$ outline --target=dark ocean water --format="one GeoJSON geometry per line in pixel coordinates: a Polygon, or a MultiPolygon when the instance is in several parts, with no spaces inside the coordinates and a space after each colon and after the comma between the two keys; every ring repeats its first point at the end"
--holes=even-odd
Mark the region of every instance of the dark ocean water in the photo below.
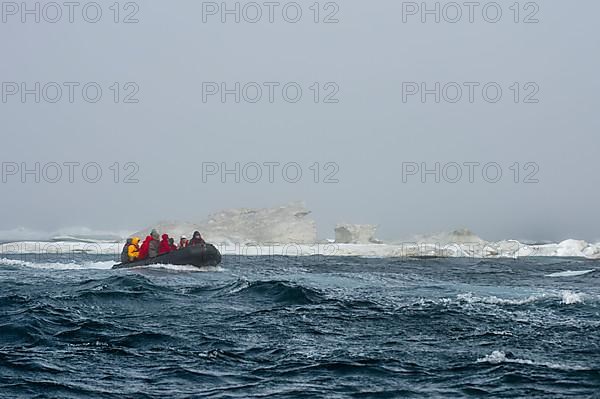
{"type": "Polygon", "coordinates": [[[343,398],[395,397],[600,398],[600,262],[557,258],[509,260],[441,259],[429,260],[341,258],[225,257],[221,268],[201,272],[152,268],[123,271],[107,270],[109,257],[99,257],[65,265],[73,260],[40,257],[4,256],[0,263],[0,398],[244,398],[248,397],[343,398]]]}

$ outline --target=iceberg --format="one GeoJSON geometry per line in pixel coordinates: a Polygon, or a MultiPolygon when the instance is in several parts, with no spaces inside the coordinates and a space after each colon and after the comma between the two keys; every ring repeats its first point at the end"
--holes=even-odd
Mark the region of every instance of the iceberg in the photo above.
{"type": "Polygon", "coordinates": [[[136,232],[134,236],[145,237],[154,228],[161,232],[165,232],[177,239],[182,235],[190,236],[196,230],[200,231],[207,242],[220,243],[259,244],[311,244],[317,242],[317,230],[315,221],[310,218],[310,212],[302,202],[295,202],[287,205],[273,208],[258,209],[244,208],[225,210],[211,214],[207,219],[198,223],[187,223],[165,222],[159,223],[136,232]]]}

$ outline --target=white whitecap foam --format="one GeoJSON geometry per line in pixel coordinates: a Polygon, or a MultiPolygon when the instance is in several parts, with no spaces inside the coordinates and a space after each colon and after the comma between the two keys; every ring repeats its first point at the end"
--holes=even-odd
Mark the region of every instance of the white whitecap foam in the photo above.
{"type": "Polygon", "coordinates": [[[529,303],[545,298],[547,295],[543,294],[536,296],[532,295],[525,298],[506,299],[493,296],[486,296],[484,297],[476,296],[471,293],[465,293],[457,295],[457,300],[466,302],[470,304],[479,303],[498,305],[520,305],[529,303]]]}
{"type": "Polygon", "coordinates": [[[186,272],[221,272],[225,270],[219,266],[211,266],[199,267],[188,265],[157,264],[152,265],[147,265],[134,267],[130,268],[122,269],[120,270],[132,270],[155,269],[161,269],[173,271],[186,272]]]}
{"type": "MultiPolygon", "coordinates": [[[[38,269],[65,270],[76,270],[95,269],[106,270],[111,269],[115,265],[114,261],[85,262],[79,263],[71,262],[67,263],[47,262],[42,262],[38,263],[34,262],[19,260],[0,258],[0,265],[13,266],[19,266],[38,269]]],[[[220,272],[225,271],[221,266],[214,266],[198,267],[187,265],[154,264],[156,265],[151,265],[135,267],[130,269],[164,269],[176,271],[197,272],[220,272]]]]}
{"type": "Polygon", "coordinates": [[[508,363],[528,365],[539,366],[560,370],[575,371],[590,370],[584,367],[551,362],[536,362],[532,360],[515,358],[507,358],[505,352],[501,351],[493,351],[490,355],[486,355],[485,357],[477,359],[477,363],[484,363],[495,364],[508,363]]]}
{"type": "Polygon", "coordinates": [[[565,291],[561,291],[561,294],[562,298],[561,303],[566,305],[582,303],[584,302],[584,294],[580,293],[576,293],[572,291],[566,290],[565,291]]]}
{"type": "Polygon", "coordinates": [[[571,277],[580,276],[591,273],[595,271],[595,269],[590,269],[592,270],[575,271],[567,270],[569,271],[558,272],[546,275],[546,277],[571,277]]]}
{"type": "Polygon", "coordinates": [[[570,305],[584,303],[587,295],[583,293],[579,293],[568,290],[564,290],[559,292],[542,293],[537,295],[533,295],[523,298],[512,298],[506,299],[491,295],[492,296],[477,296],[472,293],[466,293],[457,295],[456,300],[470,304],[504,305],[522,305],[549,298],[556,299],[560,299],[560,303],[564,305],[570,305]]]}
{"type": "Polygon", "coordinates": [[[8,259],[4,258],[0,258],[0,263],[1,265],[12,266],[26,266],[28,262],[26,262],[19,260],[8,259]]]}

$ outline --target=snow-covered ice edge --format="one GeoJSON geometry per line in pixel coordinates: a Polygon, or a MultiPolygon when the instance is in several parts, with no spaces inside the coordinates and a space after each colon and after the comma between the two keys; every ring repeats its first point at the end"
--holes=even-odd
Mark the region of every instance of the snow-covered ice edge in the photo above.
{"type": "MultiPolygon", "coordinates": [[[[288,243],[284,244],[270,243],[266,244],[245,242],[237,243],[226,240],[213,240],[212,243],[225,255],[258,256],[352,256],[382,258],[423,257],[499,258],[546,257],[569,257],[593,259],[600,259],[600,243],[593,244],[580,240],[566,240],[559,243],[536,245],[524,244],[514,240],[495,242],[478,241],[474,242],[411,242],[388,244],[341,244],[333,242],[323,242],[311,244],[302,244],[288,243]]],[[[54,242],[34,241],[20,241],[0,244],[0,255],[29,254],[69,255],[77,256],[86,255],[112,255],[116,257],[120,254],[123,244],[119,242],[94,242],[58,241],[54,242]]]]}

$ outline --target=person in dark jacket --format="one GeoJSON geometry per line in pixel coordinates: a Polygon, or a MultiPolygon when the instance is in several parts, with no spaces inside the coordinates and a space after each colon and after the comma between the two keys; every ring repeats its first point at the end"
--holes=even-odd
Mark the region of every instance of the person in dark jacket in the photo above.
{"type": "Polygon", "coordinates": [[[153,229],[150,236],[151,236],[151,241],[149,242],[148,251],[148,257],[151,258],[157,257],[159,254],[159,244],[160,246],[159,235],[157,231],[158,230],[153,229]]]}
{"type": "Polygon", "coordinates": [[[162,236],[162,240],[160,241],[159,250],[159,255],[165,254],[170,252],[171,250],[170,244],[169,241],[169,237],[167,234],[163,234],[162,236]]]}
{"type": "Polygon", "coordinates": [[[201,236],[200,232],[196,231],[195,231],[192,238],[189,243],[189,246],[202,245],[202,246],[207,245],[201,236]]]}
{"type": "Polygon", "coordinates": [[[129,248],[131,244],[132,246],[132,238],[128,238],[122,250],[120,258],[121,262],[121,263],[125,263],[129,262],[129,257],[128,252],[129,254],[129,248]]]}

